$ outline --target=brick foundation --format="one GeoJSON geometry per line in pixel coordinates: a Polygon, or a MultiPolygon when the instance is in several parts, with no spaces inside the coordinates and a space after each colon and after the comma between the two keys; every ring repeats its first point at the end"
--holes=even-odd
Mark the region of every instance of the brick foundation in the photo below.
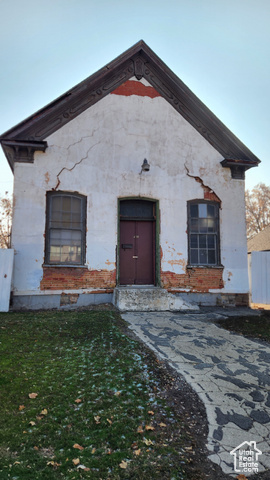
{"type": "Polygon", "coordinates": [[[43,277],[41,281],[40,288],[42,290],[70,290],[94,288],[96,294],[98,289],[103,292],[107,293],[111,293],[116,284],[116,270],[108,271],[110,270],[88,270],[87,268],[57,267],[43,267],[43,277]]]}
{"type": "Polygon", "coordinates": [[[168,271],[161,271],[161,277],[162,287],[167,289],[170,292],[172,288],[174,292],[176,288],[180,292],[188,289],[192,292],[201,292],[205,293],[213,289],[220,289],[224,288],[224,284],[222,276],[223,274],[223,268],[195,268],[187,268],[185,274],[178,274],[168,271]]]}

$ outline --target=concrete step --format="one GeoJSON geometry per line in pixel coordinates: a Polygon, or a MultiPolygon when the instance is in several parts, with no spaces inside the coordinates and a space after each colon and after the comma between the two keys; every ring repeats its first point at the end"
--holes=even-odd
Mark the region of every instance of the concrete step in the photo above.
{"type": "Polygon", "coordinates": [[[158,287],[144,286],[119,286],[114,289],[113,300],[114,305],[121,311],[178,311],[182,310],[193,311],[198,311],[199,309],[198,305],[189,303],[181,298],[181,294],[173,294],[164,289],[158,287]]]}

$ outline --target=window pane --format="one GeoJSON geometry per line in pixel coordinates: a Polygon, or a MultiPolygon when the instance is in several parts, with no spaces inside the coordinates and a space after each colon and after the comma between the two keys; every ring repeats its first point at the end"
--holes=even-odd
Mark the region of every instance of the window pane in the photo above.
{"type": "Polygon", "coordinates": [[[199,217],[202,218],[207,218],[207,204],[199,204],[199,217]]]}
{"type": "Polygon", "coordinates": [[[207,215],[209,219],[209,217],[214,218],[215,216],[215,206],[213,205],[207,205],[207,215]]]}
{"type": "Polygon", "coordinates": [[[154,215],[154,206],[153,202],[149,201],[139,200],[124,200],[120,202],[120,213],[121,217],[138,218],[147,218],[152,219],[154,215]]]}
{"type": "Polygon", "coordinates": [[[60,196],[56,196],[52,198],[52,210],[55,211],[61,211],[62,209],[62,197],[60,196]]]}
{"type": "Polygon", "coordinates": [[[206,233],[208,229],[208,221],[205,217],[205,219],[203,218],[201,218],[197,221],[199,221],[199,231],[202,233],[206,233]]]}
{"type": "Polygon", "coordinates": [[[214,232],[215,230],[215,220],[213,219],[208,219],[208,232],[214,232]]]}
{"type": "Polygon", "coordinates": [[[208,248],[212,249],[215,248],[215,236],[213,235],[208,235],[208,248]]]}
{"type": "Polygon", "coordinates": [[[71,213],[69,212],[63,212],[62,215],[62,224],[63,228],[67,228],[70,227],[71,221],[71,213]]]}
{"type": "Polygon", "coordinates": [[[198,232],[199,230],[199,226],[198,224],[199,220],[197,219],[191,218],[191,222],[190,227],[191,232],[198,232]]]}
{"type": "Polygon", "coordinates": [[[191,248],[198,248],[198,236],[193,234],[191,234],[190,239],[190,244],[191,248]]]}
{"type": "Polygon", "coordinates": [[[206,245],[207,241],[207,236],[205,235],[200,235],[199,238],[199,247],[202,248],[206,248],[207,244],[206,245]]]}
{"type": "Polygon", "coordinates": [[[50,262],[71,263],[81,263],[81,231],[59,230],[51,230],[50,243],[50,262]]]}
{"type": "Polygon", "coordinates": [[[213,265],[211,264],[216,264],[216,254],[215,250],[208,250],[208,264],[213,265]]]}
{"type": "Polygon", "coordinates": [[[73,214],[76,213],[80,214],[81,212],[81,199],[79,198],[74,198],[76,197],[72,198],[72,212],[73,214]]]}
{"type": "Polygon", "coordinates": [[[196,204],[191,204],[190,207],[190,215],[191,217],[195,217],[198,218],[198,205],[196,204]]]}
{"type": "Polygon", "coordinates": [[[191,248],[190,255],[190,260],[191,264],[196,265],[194,264],[198,264],[198,250],[192,249],[191,248]]]}
{"type": "Polygon", "coordinates": [[[203,265],[207,264],[207,251],[206,249],[202,249],[200,250],[199,251],[199,260],[200,264],[205,264],[203,265]]]}
{"type": "Polygon", "coordinates": [[[71,197],[69,196],[63,196],[62,199],[62,207],[63,211],[67,211],[70,212],[71,210],[71,197]]]}

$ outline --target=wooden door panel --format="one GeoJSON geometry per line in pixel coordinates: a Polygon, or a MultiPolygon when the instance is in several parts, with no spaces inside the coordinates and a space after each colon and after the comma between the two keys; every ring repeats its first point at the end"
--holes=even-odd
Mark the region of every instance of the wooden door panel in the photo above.
{"type": "Polygon", "coordinates": [[[120,224],[120,257],[119,261],[120,265],[120,284],[125,285],[134,284],[136,276],[136,269],[135,271],[136,264],[134,263],[135,249],[135,221],[122,221],[120,224]]]}
{"type": "Polygon", "coordinates": [[[124,221],[120,222],[120,257],[119,261],[120,271],[120,285],[145,285],[154,284],[154,270],[155,258],[154,247],[155,243],[154,238],[154,223],[150,221],[132,221],[124,221]]]}
{"type": "Polygon", "coordinates": [[[154,284],[154,256],[153,229],[153,222],[149,221],[138,221],[136,231],[136,247],[138,259],[137,260],[136,283],[140,285],[145,285],[154,284]]]}

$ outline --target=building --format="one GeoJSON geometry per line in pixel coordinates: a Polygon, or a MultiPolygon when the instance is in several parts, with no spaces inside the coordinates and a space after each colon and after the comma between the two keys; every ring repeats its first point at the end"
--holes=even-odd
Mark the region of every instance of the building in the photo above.
{"type": "MultiPolygon", "coordinates": [[[[244,192],[244,171],[259,164],[259,159],[230,132],[144,42],[140,41],[109,64],[33,115],[1,136],[0,141],[14,175],[14,207],[12,245],[15,251],[12,295],[15,308],[49,308],[69,305],[78,306],[112,301],[114,292],[124,292],[124,286],[144,286],[160,299],[159,308],[169,308],[165,298],[170,298],[169,307],[181,308],[189,305],[244,304],[248,302],[248,279],[244,192]]],[[[133,303],[138,303],[144,288],[133,290],[133,303]]]]}

